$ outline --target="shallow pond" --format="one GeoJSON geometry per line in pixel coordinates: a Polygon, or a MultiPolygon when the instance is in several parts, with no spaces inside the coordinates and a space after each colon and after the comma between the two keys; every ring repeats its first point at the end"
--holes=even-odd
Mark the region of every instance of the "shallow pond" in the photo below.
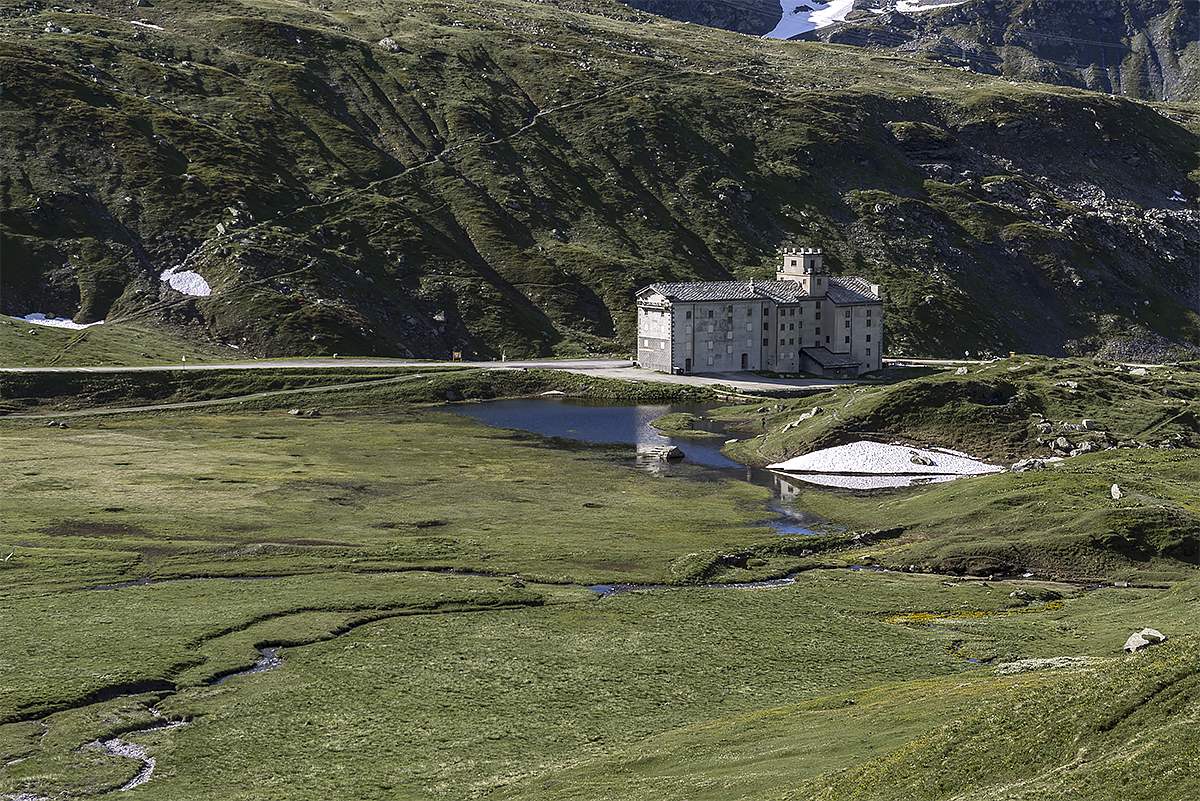
{"type": "Polygon", "coordinates": [[[778,516],[764,522],[780,534],[809,534],[838,529],[819,517],[800,508],[795,501],[802,483],[770,471],[749,467],[730,459],[720,451],[725,437],[699,438],[668,437],[650,425],[655,419],[674,412],[703,412],[704,406],[659,404],[619,405],[552,397],[505,400],[445,406],[446,410],[472,418],[493,427],[523,431],[543,436],[596,444],[627,445],[636,466],[651,473],[703,480],[734,478],[771,489],[774,497],[769,509],[778,516]],[[673,445],[683,451],[686,457],[678,463],[649,458],[638,458],[638,454],[655,447],[673,445]]]}

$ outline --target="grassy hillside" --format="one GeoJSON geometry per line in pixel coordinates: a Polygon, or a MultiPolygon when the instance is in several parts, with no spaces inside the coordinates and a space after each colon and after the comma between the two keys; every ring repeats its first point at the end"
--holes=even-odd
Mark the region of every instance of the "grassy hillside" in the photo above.
{"type": "Polygon", "coordinates": [[[0,20],[0,58],[8,75],[0,145],[3,266],[0,312],[74,314],[79,321],[131,319],[242,347],[249,354],[332,353],[514,355],[625,351],[633,339],[632,290],[654,279],[767,275],[777,246],[792,242],[824,245],[832,268],[883,282],[891,302],[887,332],[892,352],[959,353],[964,350],[1095,351],[1116,335],[1130,335],[1132,352],[1156,338],[1200,343],[1194,263],[1200,256],[1200,218],[1195,211],[1198,139],[1188,109],[1159,108],[1043,85],[1020,85],[900,57],[818,44],[770,42],[661,20],[610,2],[407,3],[378,6],[237,0],[158,0],[149,7],[90,1],[67,10],[11,2],[0,20]],[[183,296],[158,280],[162,269],[195,270],[213,289],[209,297],[183,296]]]}

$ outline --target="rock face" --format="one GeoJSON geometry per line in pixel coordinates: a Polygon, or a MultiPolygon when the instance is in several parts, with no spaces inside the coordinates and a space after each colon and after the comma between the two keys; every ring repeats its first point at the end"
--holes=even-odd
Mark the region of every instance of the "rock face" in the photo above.
{"type": "Polygon", "coordinates": [[[738,0],[734,3],[727,0],[621,0],[625,5],[669,18],[747,34],[762,35],[774,29],[782,16],[782,6],[778,0],[738,0]]]}
{"type": "MultiPolygon", "coordinates": [[[[838,43],[925,53],[930,57],[984,73],[1061,84],[1143,99],[1183,101],[1200,99],[1200,4],[1190,0],[969,0],[959,5],[916,14],[892,13],[863,15],[839,25],[813,31],[805,37],[838,43]]],[[[877,0],[875,7],[896,8],[895,0],[877,0]]]]}
{"type": "Polygon", "coordinates": [[[1123,648],[1127,653],[1133,653],[1144,649],[1150,646],[1159,644],[1166,641],[1167,637],[1158,630],[1150,628],[1144,628],[1139,631],[1132,633],[1127,640],[1123,648]]]}

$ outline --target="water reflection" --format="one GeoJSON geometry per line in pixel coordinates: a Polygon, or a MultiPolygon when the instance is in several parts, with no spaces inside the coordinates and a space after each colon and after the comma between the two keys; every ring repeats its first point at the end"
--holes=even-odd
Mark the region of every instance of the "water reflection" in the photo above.
{"type": "Polygon", "coordinates": [[[700,413],[706,410],[704,406],[659,404],[615,405],[563,398],[531,398],[445,406],[446,410],[467,416],[494,427],[519,430],[540,435],[590,443],[631,446],[637,468],[651,473],[700,480],[719,478],[737,478],[771,490],[774,497],[769,509],[780,517],[764,521],[780,534],[810,534],[835,528],[819,517],[801,508],[797,502],[803,484],[801,480],[736,462],[722,453],[723,437],[697,438],[670,437],[650,425],[656,419],[672,412],[700,413]],[[674,445],[684,451],[685,459],[677,462],[646,457],[647,450],[674,445]]]}

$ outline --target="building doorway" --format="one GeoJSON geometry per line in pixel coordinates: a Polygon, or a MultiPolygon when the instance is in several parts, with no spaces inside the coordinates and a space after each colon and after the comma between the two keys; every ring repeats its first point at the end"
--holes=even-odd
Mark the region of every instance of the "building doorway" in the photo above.
{"type": "Polygon", "coordinates": [[[748,353],[741,353],[741,370],[748,370],[748,353]]]}
{"type": "Polygon", "coordinates": [[[685,358],[684,373],[690,374],[692,370],[692,362],[691,358],[685,358]]]}

